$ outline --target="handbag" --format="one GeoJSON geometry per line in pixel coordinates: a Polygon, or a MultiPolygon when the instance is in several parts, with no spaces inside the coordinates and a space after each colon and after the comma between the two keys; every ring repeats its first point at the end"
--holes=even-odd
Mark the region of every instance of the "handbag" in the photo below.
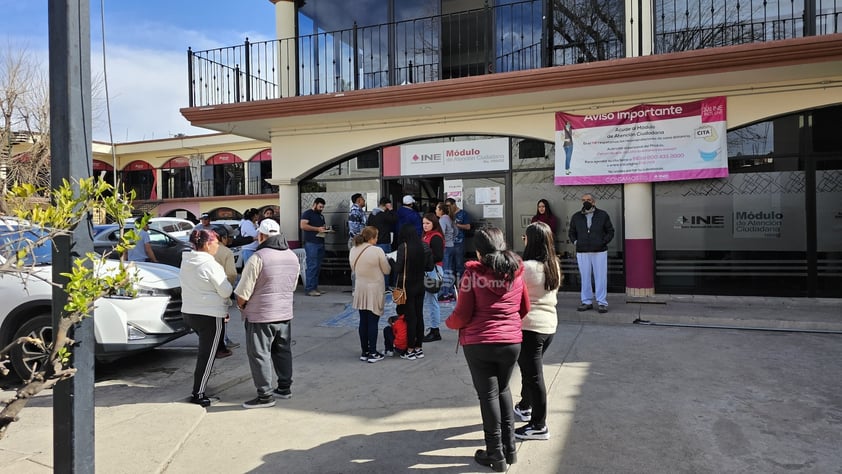
{"type": "Polygon", "coordinates": [[[406,267],[407,259],[408,247],[405,247],[405,249],[402,285],[401,287],[397,287],[392,289],[392,298],[395,304],[399,305],[406,304],[407,296],[405,288],[406,278],[406,273],[407,269],[406,267]]]}
{"type": "Polygon", "coordinates": [[[438,293],[443,285],[443,281],[442,274],[438,265],[436,265],[433,270],[425,272],[424,284],[426,292],[431,293],[438,293]]]}

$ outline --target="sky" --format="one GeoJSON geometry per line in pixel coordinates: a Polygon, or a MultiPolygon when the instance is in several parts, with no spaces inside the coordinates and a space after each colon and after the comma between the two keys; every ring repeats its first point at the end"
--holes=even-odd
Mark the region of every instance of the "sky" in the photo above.
{"type": "MultiPolygon", "coordinates": [[[[107,78],[114,143],[167,138],[180,133],[189,135],[214,133],[207,129],[192,127],[178,110],[188,105],[187,65],[187,48],[196,51],[243,44],[244,40],[259,41],[273,39],[275,35],[274,5],[268,0],[90,0],[91,64],[93,82],[107,78]],[[106,74],[103,69],[103,42],[101,13],[104,9],[106,74]]],[[[48,1],[0,0],[0,49],[24,50],[40,60],[46,76],[48,69],[48,1]]],[[[98,141],[111,142],[104,100],[94,100],[93,138],[98,141]]]]}

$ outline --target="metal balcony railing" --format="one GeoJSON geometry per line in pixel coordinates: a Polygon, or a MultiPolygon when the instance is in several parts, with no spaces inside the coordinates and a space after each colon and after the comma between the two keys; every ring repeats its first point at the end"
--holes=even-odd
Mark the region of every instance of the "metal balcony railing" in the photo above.
{"type": "MultiPolygon", "coordinates": [[[[645,36],[639,28],[640,21],[625,10],[624,3],[614,0],[524,0],[478,9],[395,22],[299,36],[295,38],[258,42],[245,41],[243,45],[200,51],[188,50],[189,106],[194,107],[367,89],[613,59],[625,57],[627,39],[637,47],[645,36]]],[[[645,0],[652,3],[653,50],[656,54],[838,32],[842,30],[842,0],[645,0]]]]}

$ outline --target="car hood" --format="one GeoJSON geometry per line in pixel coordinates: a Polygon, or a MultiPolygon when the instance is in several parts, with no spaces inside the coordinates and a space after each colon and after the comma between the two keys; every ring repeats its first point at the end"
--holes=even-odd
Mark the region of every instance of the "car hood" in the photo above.
{"type": "MultiPolygon", "coordinates": [[[[148,262],[130,262],[126,265],[133,267],[137,270],[138,282],[139,286],[151,289],[158,289],[165,290],[180,287],[179,269],[168,265],[148,262]]],[[[52,280],[52,265],[42,265],[34,268],[29,277],[28,285],[31,291],[42,281],[48,282],[52,280]]],[[[117,272],[119,267],[119,260],[104,260],[102,269],[97,274],[104,275],[117,272]]],[[[7,275],[17,277],[17,275],[11,274],[7,275]]]]}
{"type": "MultiPolygon", "coordinates": [[[[139,283],[143,286],[152,288],[165,289],[180,287],[179,269],[165,264],[154,263],[150,262],[130,262],[126,264],[134,267],[138,270],[139,283]]],[[[105,271],[111,270],[116,271],[119,266],[119,261],[113,260],[105,260],[105,271]]]]}

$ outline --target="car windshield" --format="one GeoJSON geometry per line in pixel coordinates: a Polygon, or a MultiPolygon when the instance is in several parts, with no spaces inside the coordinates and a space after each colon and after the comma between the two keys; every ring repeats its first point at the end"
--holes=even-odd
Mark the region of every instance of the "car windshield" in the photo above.
{"type": "MultiPolygon", "coordinates": [[[[38,239],[46,235],[46,231],[38,229],[31,229],[20,231],[15,230],[11,231],[4,228],[0,232],[0,252],[4,255],[8,255],[19,250],[24,249],[38,241],[38,239]]],[[[50,265],[52,262],[52,242],[48,240],[38,246],[31,249],[24,260],[24,265],[50,265]]]]}

